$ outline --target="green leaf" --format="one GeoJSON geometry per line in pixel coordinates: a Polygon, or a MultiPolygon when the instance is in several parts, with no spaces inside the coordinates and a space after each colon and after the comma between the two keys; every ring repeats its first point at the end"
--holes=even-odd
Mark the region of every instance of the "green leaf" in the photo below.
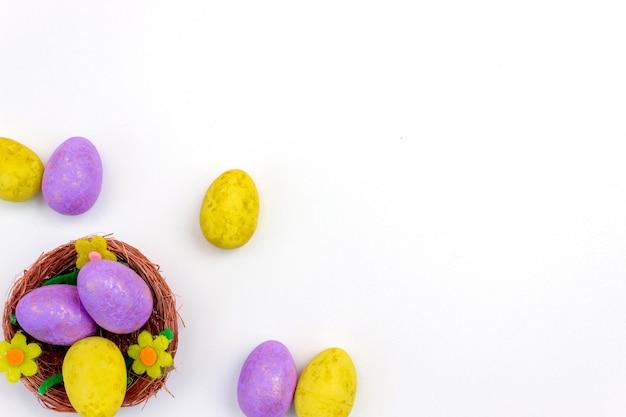
{"type": "Polygon", "coordinates": [[[172,341],[173,337],[173,332],[172,330],[168,328],[160,332],[160,335],[162,335],[166,337],[169,341],[172,341]]]}
{"type": "Polygon", "coordinates": [[[38,390],[39,394],[41,395],[45,395],[48,390],[53,386],[55,385],[63,382],[63,378],[62,374],[56,374],[43,381],[38,390]]]}
{"type": "Polygon", "coordinates": [[[49,279],[42,284],[43,286],[57,284],[77,285],[77,277],[79,272],[78,268],[72,272],[54,277],[49,279]]]}

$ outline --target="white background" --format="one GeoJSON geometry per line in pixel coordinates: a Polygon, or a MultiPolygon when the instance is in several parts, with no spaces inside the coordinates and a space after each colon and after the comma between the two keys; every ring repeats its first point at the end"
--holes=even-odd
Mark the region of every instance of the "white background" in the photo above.
{"type": "MultiPolygon", "coordinates": [[[[240,416],[235,388],[242,362],[259,342],[277,338],[291,350],[299,370],[319,351],[337,345],[350,352],[360,377],[353,417],[410,416],[606,417],[626,415],[626,15],[621,1],[324,1],[267,1],[107,1],[0,1],[0,134],[30,146],[45,163],[57,145],[71,136],[85,136],[99,148],[104,166],[103,191],[93,209],[72,218],[52,212],[39,196],[25,203],[0,202],[0,283],[5,293],[17,275],[42,253],[68,241],[94,232],[113,233],[159,264],[178,301],[185,327],[181,329],[176,368],[164,390],[144,406],[120,410],[118,416],[240,416]],[[222,251],[205,242],[198,225],[199,206],[209,184],[225,169],[244,168],[257,183],[262,205],[257,232],[246,246],[233,251],[222,251]]],[[[0,383],[1,415],[26,417],[50,415],[21,384],[0,383]]]]}

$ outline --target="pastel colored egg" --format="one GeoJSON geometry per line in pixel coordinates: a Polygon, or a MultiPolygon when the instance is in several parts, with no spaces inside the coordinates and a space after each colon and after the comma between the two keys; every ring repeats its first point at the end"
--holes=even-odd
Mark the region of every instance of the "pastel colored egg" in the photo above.
{"type": "Polygon", "coordinates": [[[78,294],[85,309],[98,325],[111,332],[118,334],[128,334],[140,329],[149,319],[153,310],[153,298],[151,289],[143,279],[133,270],[122,263],[110,260],[95,259],[88,262],[79,270],[77,281],[78,294]]]}
{"type": "Polygon", "coordinates": [[[227,171],[214,180],[207,190],[203,199],[200,211],[200,224],[203,235],[211,244],[224,249],[232,249],[240,247],[249,241],[256,230],[259,212],[259,198],[256,186],[251,177],[244,171],[236,169],[227,171]]]}
{"type": "Polygon", "coordinates": [[[45,167],[41,186],[44,199],[53,210],[66,215],[76,215],[84,213],[94,205],[100,194],[102,183],[102,164],[100,156],[96,148],[89,140],[82,137],[72,137],[60,144],[52,154],[45,167]]]}
{"type": "Polygon", "coordinates": [[[27,333],[39,341],[50,344],[64,346],[70,346],[77,341],[83,338],[94,335],[97,331],[97,325],[81,304],[76,286],[63,284],[56,284],[36,288],[22,297],[16,305],[15,316],[21,328],[27,333]]]}
{"type": "Polygon", "coordinates": [[[62,369],[63,380],[69,401],[79,415],[83,417],[113,417],[119,410],[123,402],[126,392],[127,373],[124,358],[118,347],[108,339],[97,336],[93,336],[78,341],[69,348],[63,360],[62,369]]]}
{"type": "Polygon", "coordinates": [[[294,396],[294,402],[296,413],[299,417],[345,417],[350,414],[355,400],[357,383],[355,367],[349,355],[343,350],[339,348],[329,348],[318,354],[304,369],[298,382],[294,396]]]}
{"type": "Polygon", "coordinates": [[[293,359],[288,349],[280,342],[271,340],[262,343],[255,348],[246,359],[240,373],[237,389],[238,402],[241,409],[247,417],[283,417],[287,414],[292,401],[297,380],[297,370],[293,359]]]}
{"type": "Polygon", "coordinates": [[[25,201],[33,197],[40,191],[44,167],[42,162],[38,156],[29,148],[14,140],[0,137],[0,199],[13,202],[20,202],[25,201]]]}

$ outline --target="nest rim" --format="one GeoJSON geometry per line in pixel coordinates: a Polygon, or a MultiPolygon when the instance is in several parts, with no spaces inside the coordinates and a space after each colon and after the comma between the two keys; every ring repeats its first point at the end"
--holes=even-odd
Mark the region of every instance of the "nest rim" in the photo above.
{"type": "MultiPolygon", "coordinates": [[[[96,336],[104,337],[114,342],[124,355],[131,344],[137,343],[137,337],[141,331],[146,330],[155,335],[168,328],[173,332],[168,351],[174,359],[178,345],[178,323],[179,317],[176,306],[175,296],[162,275],[158,264],[152,262],[136,248],[106,234],[107,249],[116,255],[118,261],[126,264],[138,274],[150,287],[153,297],[153,311],[147,323],[135,332],[121,335],[109,332],[99,327],[96,336]]],[[[19,275],[10,287],[4,309],[2,326],[5,340],[11,340],[17,332],[22,331],[20,327],[12,323],[11,319],[14,315],[17,304],[21,298],[29,292],[41,286],[49,279],[76,270],[77,254],[75,248],[75,239],[40,255],[36,261],[19,275]]],[[[42,342],[23,332],[27,337],[29,343],[35,342],[42,347],[42,354],[37,360],[38,372],[30,377],[22,376],[21,381],[26,388],[33,393],[44,408],[60,412],[76,412],[69,400],[62,383],[50,387],[43,396],[39,392],[39,388],[48,378],[61,373],[63,358],[70,347],[53,345],[42,342]]],[[[154,379],[146,375],[136,375],[129,368],[127,375],[132,378],[127,388],[122,407],[134,406],[146,402],[162,389],[168,390],[165,386],[168,377],[173,367],[164,369],[160,377],[154,379]]]]}

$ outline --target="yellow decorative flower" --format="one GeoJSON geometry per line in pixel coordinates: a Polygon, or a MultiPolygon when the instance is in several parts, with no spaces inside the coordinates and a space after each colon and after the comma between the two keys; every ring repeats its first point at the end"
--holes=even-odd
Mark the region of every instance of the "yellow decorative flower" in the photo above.
{"type": "Polygon", "coordinates": [[[115,254],[107,249],[107,243],[105,238],[101,236],[94,236],[90,239],[80,239],[75,242],[75,248],[78,255],[76,266],[79,269],[90,261],[90,253],[95,252],[99,253],[102,259],[116,261],[117,259],[115,254]]]}
{"type": "Polygon", "coordinates": [[[39,345],[35,343],[27,343],[26,337],[23,333],[19,332],[14,335],[11,342],[4,341],[0,342],[0,372],[6,372],[6,378],[9,382],[14,383],[18,382],[22,375],[29,377],[35,375],[38,369],[35,359],[41,355],[42,351],[39,345]]]}
{"type": "Polygon", "coordinates": [[[132,366],[132,370],[139,375],[146,373],[153,378],[157,378],[161,376],[163,368],[169,367],[173,365],[173,359],[170,353],[165,351],[169,347],[170,341],[166,336],[162,334],[153,337],[149,332],[144,330],[139,335],[137,340],[138,344],[131,345],[128,350],[128,354],[130,358],[134,359],[132,366]]]}

